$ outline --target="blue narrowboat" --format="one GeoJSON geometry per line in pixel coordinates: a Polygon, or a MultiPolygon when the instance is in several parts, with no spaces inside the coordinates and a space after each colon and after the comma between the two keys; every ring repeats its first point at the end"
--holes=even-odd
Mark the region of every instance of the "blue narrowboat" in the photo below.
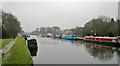
{"type": "Polygon", "coordinates": [[[62,35],[61,34],[60,39],[64,39],[73,40],[77,40],[77,37],[72,35],[62,35]]]}

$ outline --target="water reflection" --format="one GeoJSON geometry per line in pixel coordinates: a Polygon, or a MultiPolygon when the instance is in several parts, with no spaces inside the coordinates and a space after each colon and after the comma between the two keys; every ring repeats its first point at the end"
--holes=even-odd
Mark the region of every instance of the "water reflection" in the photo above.
{"type": "Polygon", "coordinates": [[[98,44],[85,43],[84,45],[86,49],[86,50],[89,54],[95,58],[99,58],[98,59],[103,61],[104,59],[104,61],[112,59],[112,58],[114,55],[114,53],[119,49],[117,47],[107,46],[102,45],[98,44]]]}
{"type": "Polygon", "coordinates": [[[120,66],[120,51],[117,52],[118,58],[118,62],[119,66],[120,66]]]}
{"type": "Polygon", "coordinates": [[[86,49],[90,55],[97,58],[101,60],[108,60],[113,57],[113,52],[109,51],[107,51],[95,48],[87,47],[86,48],[86,49]]]}
{"type": "MultiPolygon", "coordinates": [[[[90,55],[90,56],[94,56],[93,57],[98,59],[102,61],[107,61],[108,59],[108,61],[114,57],[115,52],[117,52],[119,48],[119,47],[115,45],[106,44],[102,45],[104,44],[97,44],[87,43],[83,41],[67,40],[62,39],[61,41],[70,42],[71,42],[72,45],[79,46],[84,46],[86,50],[90,55]]],[[[119,56],[120,56],[120,55],[119,54],[119,56]]]]}
{"type": "Polygon", "coordinates": [[[52,44],[56,45],[59,44],[60,40],[59,39],[47,38],[41,38],[39,39],[40,43],[39,41],[38,43],[46,45],[54,45],[52,44]]]}
{"type": "Polygon", "coordinates": [[[59,39],[64,42],[65,41],[66,42],[75,43],[77,41],[75,40],[71,40],[63,39],[59,39]]]}
{"type": "Polygon", "coordinates": [[[120,51],[117,52],[119,58],[120,60],[120,51]]]}

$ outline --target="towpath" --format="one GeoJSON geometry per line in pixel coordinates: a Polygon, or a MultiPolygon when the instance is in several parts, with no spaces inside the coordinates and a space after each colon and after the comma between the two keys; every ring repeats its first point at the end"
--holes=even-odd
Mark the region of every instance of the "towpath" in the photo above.
{"type": "Polygon", "coordinates": [[[0,54],[4,55],[5,54],[8,52],[15,43],[18,38],[18,37],[12,41],[8,44],[2,49],[0,50],[0,54]]]}

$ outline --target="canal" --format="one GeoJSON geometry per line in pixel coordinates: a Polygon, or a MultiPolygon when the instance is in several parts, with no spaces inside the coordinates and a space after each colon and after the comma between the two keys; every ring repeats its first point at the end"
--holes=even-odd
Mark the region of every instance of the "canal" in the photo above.
{"type": "Polygon", "coordinates": [[[37,50],[33,50],[33,58],[34,64],[118,64],[118,58],[120,54],[117,49],[119,48],[108,46],[106,46],[98,44],[87,43],[82,41],[65,40],[63,40],[51,38],[36,36],[32,36],[37,39],[38,48],[37,50]]]}

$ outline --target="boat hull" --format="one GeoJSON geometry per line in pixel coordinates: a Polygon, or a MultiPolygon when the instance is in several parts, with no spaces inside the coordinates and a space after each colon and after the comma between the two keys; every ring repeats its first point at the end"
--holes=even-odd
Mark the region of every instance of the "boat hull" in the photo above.
{"type": "Polygon", "coordinates": [[[106,46],[119,47],[120,47],[120,44],[118,43],[116,43],[104,42],[92,41],[83,40],[88,43],[89,43],[102,45],[106,46]]]}
{"type": "Polygon", "coordinates": [[[110,42],[104,42],[91,40],[85,40],[83,41],[88,42],[99,43],[103,43],[114,44],[118,44],[120,43],[110,42]]]}
{"type": "Polygon", "coordinates": [[[84,39],[85,42],[90,42],[100,44],[111,44],[118,45],[119,47],[120,43],[118,41],[117,37],[95,37],[91,36],[93,37],[89,36],[86,36],[84,39]]]}

